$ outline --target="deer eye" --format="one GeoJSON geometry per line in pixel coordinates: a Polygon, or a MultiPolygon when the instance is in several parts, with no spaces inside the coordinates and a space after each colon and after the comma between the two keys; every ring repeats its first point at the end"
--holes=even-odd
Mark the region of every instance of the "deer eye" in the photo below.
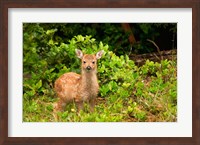
{"type": "Polygon", "coordinates": [[[83,61],[84,65],[86,62],[87,61],[83,61]]]}
{"type": "Polygon", "coordinates": [[[94,64],[95,64],[95,61],[91,62],[94,64]]]}

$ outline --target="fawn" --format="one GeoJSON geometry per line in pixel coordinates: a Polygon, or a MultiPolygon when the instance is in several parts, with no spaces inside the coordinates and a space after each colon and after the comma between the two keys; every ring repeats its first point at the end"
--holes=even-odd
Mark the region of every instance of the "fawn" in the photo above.
{"type": "Polygon", "coordinates": [[[77,49],[75,49],[77,57],[81,59],[82,64],[81,65],[81,75],[72,72],[66,73],[61,76],[55,81],[54,88],[58,98],[60,99],[54,105],[54,114],[58,111],[62,111],[66,104],[70,102],[74,101],[76,105],[78,108],[78,110],[83,109],[83,103],[85,102],[89,102],[91,111],[94,111],[95,101],[96,98],[98,93],[99,87],[97,76],[97,60],[101,58],[104,51],[102,50],[96,53],[96,55],[92,54],[83,54],[81,50],[77,49]]]}

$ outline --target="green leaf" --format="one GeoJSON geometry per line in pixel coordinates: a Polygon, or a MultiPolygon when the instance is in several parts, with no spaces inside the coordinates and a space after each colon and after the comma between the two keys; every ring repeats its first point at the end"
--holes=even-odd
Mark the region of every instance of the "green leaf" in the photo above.
{"type": "Polygon", "coordinates": [[[38,80],[40,81],[35,85],[36,89],[40,89],[42,86],[42,80],[38,80]]]}

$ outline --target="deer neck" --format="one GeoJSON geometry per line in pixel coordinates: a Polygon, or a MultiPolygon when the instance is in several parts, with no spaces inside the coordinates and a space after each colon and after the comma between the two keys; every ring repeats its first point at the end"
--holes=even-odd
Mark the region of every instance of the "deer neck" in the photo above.
{"type": "Polygon", "coordinates": [[[82,70],[81,79],[81,85],[84,86],[85,89],[89,89],[93,86],[97,84],[98,81],[97,80],[96,71],[87,72],[83,71],[82,70]]]}

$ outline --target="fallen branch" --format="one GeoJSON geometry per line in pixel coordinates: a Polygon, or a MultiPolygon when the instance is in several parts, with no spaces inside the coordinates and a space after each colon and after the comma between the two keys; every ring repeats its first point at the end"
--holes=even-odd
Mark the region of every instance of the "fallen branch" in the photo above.
{"type": "Polygon", "coordinates": [[[176,60],[177,58],[177,50],[175,49],[171,50],[163,51],[160,51],[160,54],[158,52],[152,53],[142,54],[138,55],[132,54],[129,56],[131,60],[134,60],[136,64],[140,66],[144,64],[148,58],[150,61],[159,62],[160,60],[161,59],[157,58],[159,56],[157,55],[162,55],[163,60],[165,59],[172,60],[176,60]]]}
{"type": "Polygon", "coordinates": [[[153,41],[149,39],[146,40],[150,42],[157,48],[157,52],[159,53],[161,61],[162,59],[163,61],[163,58],[161,54],[161,52],[157,44],[153,41]]]}

